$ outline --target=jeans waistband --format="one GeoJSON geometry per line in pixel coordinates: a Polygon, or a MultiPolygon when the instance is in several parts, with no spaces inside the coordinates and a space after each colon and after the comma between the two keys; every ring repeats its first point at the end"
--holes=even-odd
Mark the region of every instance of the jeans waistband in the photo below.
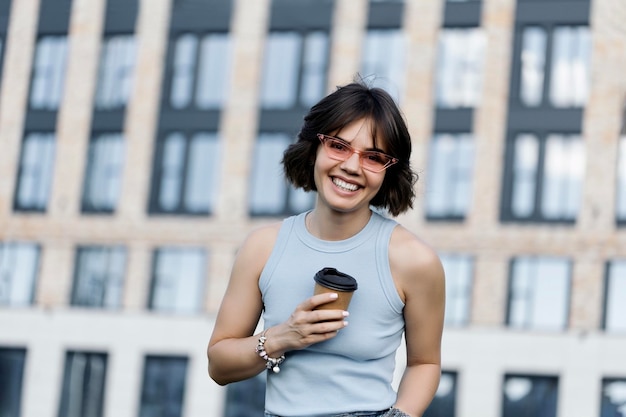
{"type": "MultiPolygon", "coordinates": [[[[390,410],[388,409],[377,411],[359,411],[343,413],[322,415],[308,416],[306,417],[382,417],[390,410]]],[[[264,417],[283,417],[278,415],[272,414],[266,411],[265,410],[264,417]]]]}

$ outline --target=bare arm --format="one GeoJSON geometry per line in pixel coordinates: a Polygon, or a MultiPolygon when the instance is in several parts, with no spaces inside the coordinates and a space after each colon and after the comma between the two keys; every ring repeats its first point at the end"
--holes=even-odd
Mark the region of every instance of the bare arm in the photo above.
{"type": "Polygon", "coordinates": [[[445,304],[445,282],[443,269],[440,260],[434,251],[403,228],[398,228],[392,237],[390,251],[390,260],[396,283],[405,302],[404,314],[406,329],[407,365],[399,386],[395,407],[414,417],[421,417],[433,398],[439,383],[441,368],[441,342],[445,304]]]}
{"type": "MultiPolygon", "coordinates": [[[[258,283],[261,272],[269,257],[275,241],[279,226],[271,226],[256,230],[246,239],[239,252],[233,266],[229,283],[219,311],[207,351],[210,377],[219,384],[223,385],[249,378],[265,370],[265,363],[255,351],[259,336],[253,334],[263,311],[262,297],[258,283]]],[[[339,310],[313,310],[316,306],[333,300],[331,294],[322,294],[305,299],[285,322],[268,329],[265,349],[269,356],[276,358],[290,350],[301,349],[312,344],[334,337],[338,329],[345,326],[345,314],[339,310]]]]}

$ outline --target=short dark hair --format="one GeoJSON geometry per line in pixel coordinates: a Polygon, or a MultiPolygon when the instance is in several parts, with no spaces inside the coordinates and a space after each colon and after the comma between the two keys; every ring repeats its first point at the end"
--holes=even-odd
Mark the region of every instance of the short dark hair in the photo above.
{"type": "Polygon", "coordinates": [[[372,120],[371,128],[375,147],[377,139],[385,142],[386,153],[399,159],[398,163],[388,168],[381,188],[371,202],[372,206],[387,210],[391,215],[396,216],[412,208],[415,195],[414,186],[419,176],[410,168],[411,140],[406,123],[399,108],[391,96],[383,89],[366,85],[363,81],[359,80],[338,88],[315,104],[304,118],[304,122],[297,136],[297,141],[289,146],[284,152],[282,160],[285,177],[297,188],[301,188],[306,191],[317,191],[314,179],[314,165],[318,147],[320,142],[316,134],[321,133],[327,134],[338,131],[353,122],[365,118],[372,120]]]}

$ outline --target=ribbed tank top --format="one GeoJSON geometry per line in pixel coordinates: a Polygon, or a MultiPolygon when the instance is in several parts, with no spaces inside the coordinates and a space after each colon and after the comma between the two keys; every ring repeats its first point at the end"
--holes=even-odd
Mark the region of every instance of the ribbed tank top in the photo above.
{"type": "Polygon", "coordinates": [[[265,408],[272,414],[287,417],[319,416],[352,411],[376,411],[392,406],[396,398],[392,383],[395,364],[395,353],[401,341],[404,325],[402,312],[404,305],[395,287],[390,270],[388,252],[390,236],[397,223],[373,211],[368,224],[356,235],[342,241],[326,241],[316,238],[307,231],[305,224],[306,213],[284,219],[273,250],[260,276],[259,284],[265,308],[263,314],[265,329],[287,320],[300,302],[313,295],[315,273],[324,267],[333,267],[356,278],[359,284],[349,307],[349,325],[341,330],[336,337],[301,350],[289,351],[279,373],[268,372],[265,408]]]}

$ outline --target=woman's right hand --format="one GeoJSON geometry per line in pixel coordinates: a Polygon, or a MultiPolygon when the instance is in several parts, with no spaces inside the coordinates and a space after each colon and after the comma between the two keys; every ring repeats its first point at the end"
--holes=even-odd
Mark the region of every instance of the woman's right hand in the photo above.
{"type": "Polygon", "coordinates": [[[287,321],[268,329],[267,333],[266,352],[272,357],[277,357],[291,350],[299,350],[309,346],[335,337],[338,331],[347,326],[348,311],[316,309],[318,306],[337,300],[337,293],[325,293],[312,296],[298,305],[287,321]]]}

